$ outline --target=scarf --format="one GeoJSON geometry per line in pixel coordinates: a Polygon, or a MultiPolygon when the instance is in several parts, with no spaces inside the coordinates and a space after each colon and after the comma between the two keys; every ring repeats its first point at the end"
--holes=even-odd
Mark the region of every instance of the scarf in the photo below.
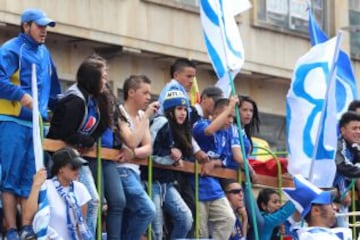
{"type": "Polygon", "coordinates": [[[67,224],[67,228],[70,233],[72,240],[87,240],[94,239],[85,222],[82,216],[81,209],[77,202],[74,191],[74,183],[71,181],[70,186],[69,192],[66,192],[64,188],[60,183],[57,177],[54,177],[52,180],[56,189],[58,193],[64,201],[66,205],[67,224]]]}

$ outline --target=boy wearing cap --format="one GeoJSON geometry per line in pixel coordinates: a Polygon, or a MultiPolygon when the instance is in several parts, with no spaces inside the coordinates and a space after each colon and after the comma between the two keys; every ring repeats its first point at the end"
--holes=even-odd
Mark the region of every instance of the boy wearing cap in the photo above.
{"type": "Polygon", "coordinates": [[[307,228],[300,229],[298,233],[300,240],[337,240],[341,239],[329,229],[334,226],[336,221],[335,216],[335,210],[332,201],[332,195],[330,191],[322,191],[317,187],[300,175],[296,175],[294,178],[294,182],[295,188],[284,188],[282,189],[285,195],[292,201],[299,212],[308,224],[307,228]]]}
{"type": "Polygon", "coordinates": [[[34,218],[34,227],[39,235],[48,239],[95,239],[85,222],[88,201],[89,202],[91,197],[86,187],[81,183],[77,181],[81,167],[88,162],[81,158],[76,151],[69,147],[65,147],[53,153],[53,164],[51,168],[51,179],[46,179],[46,169],[41,169],[34,175],[34,179],[30,195],[25,204],[24,211],[24,220],[31,222],[34,218]],[[48,208],[43,207],[39,207],[39,197],[43,192],[46,197],[48,208]],[[43,191],[42,184],[46,185],[46,191],[43,191]]]}
{"type": "Polygon", "coordinates": [[[16,37],[3,44],[0,49],[0,161],[2,168],[2,179],[1,184],[2,198],[6,223],[8,227],[7,235],[8,239],[19,239],[16,227],[16,198],[20,198],[22,202],[28,197],[32,183],[32,177],[35,172],[35,168],[32,137],[32,91],[31,86],[32,64],[36,65],[36,78],[37,78],[39,110],[41,115],[44,120],[48,120],[47,107],[52,107],[55,102],[57,93],[60,93],[60,86],[53,61],[49,51],[44,44],[47,32],[46,31],[47,26],[55,27],[55,22],[47,17],[43,11],[36,9],[27,9],[22,13],[21,20],[21,33],[16,37]]]}
{"type": "Polygon", "coordinates": [[[213,113],[214,109],[215,102],[219,99],[223,97],[223,93],[221,89],[215,86],[209,86],[204,89],[201,93],[200,99],[200,103],[196,103],[194,106],[193,112],[191,116],[191,122],[194,123],[202,118],[208,119],[213,113]]]}

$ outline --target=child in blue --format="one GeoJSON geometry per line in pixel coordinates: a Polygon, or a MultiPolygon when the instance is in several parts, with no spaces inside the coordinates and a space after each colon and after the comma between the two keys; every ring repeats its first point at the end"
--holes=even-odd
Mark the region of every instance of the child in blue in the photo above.
{"type": "MultiPolygon", "coordinates": [[[[191,136],[191,130],[188,119],[188,101],[184,94],[178,90],[171,90],[166,93],[163,103],[164,115],[157,115],[151,122],[150,128],[153,145],[153,162],[160,164],[177,166],[181,164],[183,158],[187,159],[191,158],[192,153],[191,136]]],[[[158,240],[163,240],[163,228],[164,222],[163,211],[169,215],[173,225],[170,235],[170,239],[185,238],[192,226],[193,220],[191,211],[179,194],[174,185],[175,177],[173,170],[166,170],[158,168],[153,168],[152,199],[156,208],[156,215],[152,223],[153,235],[153,239],[158,240]]],[[[146,184],[148,168],[143,166],[141,175],[146,184]]]]}
{"type": "Polygon", "coordinates": [[[235,224],[235,216],[231,207],[225,196],[220,184],[219,179],[212,177],[206,175],[215,167],[223,167],[223,160],[220,156],[224,156],[224,152],[228,149],[227,144],[229,144],[228,138],[231,137],[228,130],[233,122],[234,114],[234,107],[238,100],[237,97],[231,97],[230,100],[226,99],[219,99],[215,104],[213,116],[213,120],[204,119],[200,120],[194,124],[193,131],[193,135],[195,139],[199,144],[201,149],[208,154],[211,160],[201,165],[201,172],[202,176],[199,179],[199,189],[200,211],[201,218],[200,221],[200,238],[207,238],[210,236],[215,239],[229,239],[235,224]],[[208,227],[209,223],[212,227],[208,227]]]}

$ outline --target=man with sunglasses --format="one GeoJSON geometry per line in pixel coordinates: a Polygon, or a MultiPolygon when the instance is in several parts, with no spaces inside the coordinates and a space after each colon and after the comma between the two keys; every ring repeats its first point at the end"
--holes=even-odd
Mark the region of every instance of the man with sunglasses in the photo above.
{"type": "MultiPolygon", "coordinates": [[[[42,11],[38,9],[27,9],[22,13],[20,26],[22,31],[18,36],[4,43],[0,49],[0,161],[2,171],[1,188],[4,213],[7,229],[7,239],[19,239],[16,221],[17,199],[23,205],[30,192],[32,184],[32,178],[35,172],[35,166],[32,135],[32,110],[33,100],[32,96],[33,92],[32,85],[32,65],[36,66],[36,78],[38,89],[38,96],[39,110],[42,117],[45,121],[48,120],[48,107],[52,108],[56,100],[56,95],[60,93],[60,86],[53,61],[49,51],[44,44],[46,39],[48,26],[55,27],[55,22],[51,19],[42,11]]],[[[31,230],[31,226],[23,226],[22,232],[31,230]]]]}
{"type": "Polygon", "coordinates": [[[241,186],[238,182],[238,181],[231,179],[224,179],[222,182],[222,187],[231,206],[234,211],[235,217],[236,215],[236,220],[233,232],[229,240],[242,240],[246,239],[248,226],[248,218],[244,202],[244,199],[243,190],[241,186]]]}

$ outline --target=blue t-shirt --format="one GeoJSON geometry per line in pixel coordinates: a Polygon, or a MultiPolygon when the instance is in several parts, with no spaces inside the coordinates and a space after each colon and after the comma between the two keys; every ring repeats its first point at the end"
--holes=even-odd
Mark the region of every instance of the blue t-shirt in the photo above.
{"type": "MultiPolygon", "coordinates": [[[[224,162],[224,164],[227,168],[236,169],[236,171],[239,167],[239,164],[235,161],[233,160],[232,149],[230,148],[237,147],[241,147],[240,142],[240,140],[238,130],[236,125],[233,125],[228,129],[229,133],[229,138],[231,142],[231,144],[229,144],[229,148],[226,152],[228,153],[224,162]]],[[[242,130],[243,142],[247,158],[249,155],[251,150],[251,146],[250,141],[245,132],[243,128],[242,130]]]]}
{"type": "MultiPolygon", "coordinates": [[[[222,154],[224,150],[227,140],[227,135],[228,131],[224,130],[219,130],[214,134],[209,136],[205,135],[205,129],[210,125],[211,121],[206,119],[202,119],[194,124],[193,129],[193,135],[202,150],[207,153],[210,158],[214,158],[221,159],[222,154]]],[[[219,199],[225,196],[218,179],[213,177],[206,176],[204,177],[199,177],[199,201],[210,201],[214,200],[219,199]]],[[[193,175],[191,178],[193,189],[195,184],[193,175]]]]}

